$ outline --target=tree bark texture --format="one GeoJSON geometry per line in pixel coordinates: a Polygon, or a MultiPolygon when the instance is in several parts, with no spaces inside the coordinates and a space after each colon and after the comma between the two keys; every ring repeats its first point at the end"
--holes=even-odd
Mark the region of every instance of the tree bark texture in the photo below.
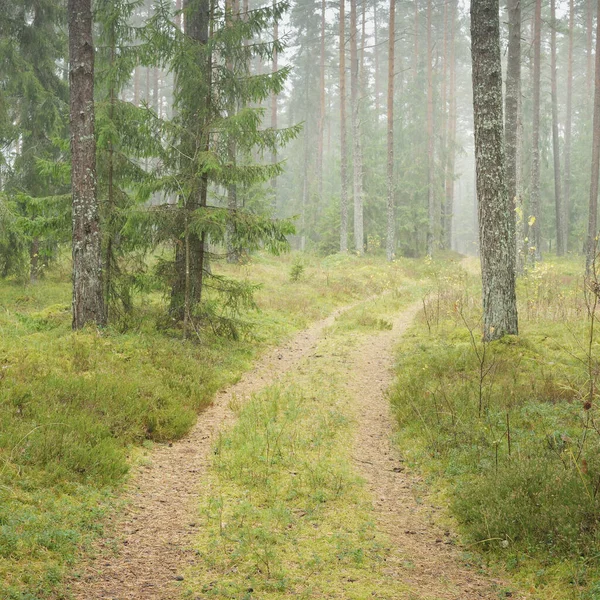
{"type": "Polygon", "coordinates": [[[92,35],[92,19],[91,0],[68,0],[69,23],[70,89],[70,114],[72,170],[72,235],[73,279],[72,324],[74,329],[80,329],[88,323],[105,325],[105,317],[101,266],[102,260],[101,237],[97,197],[95,125],[94,112],[94,47],[92,35]]]}
{"type": "Polygon", "coordinates": [[[476,169],[476,185],[477,189],[484,320],[484,340],[498,339],[506,334],[518,334],[518,325],[515,286],[515,213],[506,188],[503,137],[502,81],[500,51],[499,11],[498,0],[471,0],[471,40],[476,169]]]}
{"type": "Polygon", "coordinates": [[[388,75],[387,112],[387,228],[386,253],[388,261],[393,260],[395,253],[395,196],[394,173],[394,68],[395,46],[395,6],[396,0],[390,0],[389,11],[388,75]]]}
{"type": "MultiPolygon", "coordinates": [[[[176,247],[175,268],[176,274],[171,293],[170,314],[180,322],[188,321],[193,308],[200,302],[201,297],[205,264],[204,235],[199,236],[189,228],[190,215],[200,207],[206,206],[208,183],[206,175],[198,178],[197,185],[192,186],[189,197],[183,199],[184,227],[184,239],[179,241],[176,247]]],[[[194,41],[203,45],[208,42],[210,14],[209,0],[184,0],[183,6],[186,16],[183,25],[185,33],[194,41]]],[[[195,133],[196,139],[188,141],[190,145],[201,144],[204,150],[208,149],[208,135],[202,131],[203,124],[190,116],[190,121],[187,131],[195,133]]],[[[194,156],[197,150],[191,147],[185,150],[185,155],[194,156]]],[[[210,103],[210,82],[207,87],[206,108],[210,103]]],[[[205,67],[210,77],[210,63],[205,67]]],[[[184,85],[181,81],[176,85],[184,85]]]]}
{"type": "Polygon", "coordinates": [[[346,66],[345,31],[345,0],[340,0],[339,19],[339,68],[340,90],[340,145],[341,159],[340,163],[341,185],[340,210],[340,252],[344,253],[348,251],[348,185],[347,162],[346,118],[346,66]]]}
{"type": "Polygon", "coordinates": [[[521,78],[521,0],[507,0],[509,23],[508,38],[508,49],[505,102],[505,149],[506,171],[506,181],[509,201],[513,203],[515,210],[518,204],[517,197],[517,138],[519,101],[521,78]]]}

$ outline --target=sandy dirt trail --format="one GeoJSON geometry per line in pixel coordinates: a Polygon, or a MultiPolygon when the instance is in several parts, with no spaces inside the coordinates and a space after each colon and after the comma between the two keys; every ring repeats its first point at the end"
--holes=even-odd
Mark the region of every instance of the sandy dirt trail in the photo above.
{"type": "Polygon", "coordinates": [[[177,582],[184,567],[194,563],[194,554],[191,548],[196,525],[199,493],[203,475],[210,463],[211,450],[219,432],[233,421],[233,413],[228,406],[233,398],[243,399],[276,381],[316,348],[323,330],[334,322],[336,317],[357,304],[338,310],[300,333],[289,342],[271,351],[261,359],[253,370],[245,374],[239,382],[218,394],[213,404],[200,415],[197,423],[188,436],[172,445],[159,445],[151,452],[151,462],[134,472],[125,497],[126,510],[109,525],[109,535],[98,544],[95,555],[83,569],[83,575],[70,583],[69,588],[76,600],[173,600],[179,597],[177,582]]]}
{"type": "MultiPolygon", "coordinates": [[[[211,450],[218,432],[234,422],[229,403],[235,397],[242,399],[276,381],[302,360],[304,369],[317,368],[317,358],[312,358],[322,332],[344,310],[340,310],[300,334],[288,344],[271,352],[237,384],[220,394],[213,405],[200,415],[198,423],[186,439],[169,446],[159,446],[151,454],[151,464],[140,468],[133,477],[127,493],[127,509],[111,526],[115,534],[102,541],[97,557],[89,562],[82,577],[71,584],[76,600],[176,600],[180,598],[177,582],[182,571],[195,561],[192,546],[196,528],[198,493],[203,474],[210,464],[211,450]]],[[[457,600],[498,599],[498,583],[467,568],[449,534],[436,525],[433,518],[436,509],[423,501],[417,502],[414,492],[419,483],[418,477],[405,471],[400,453],[393,445],[394,422],[387,393],[393,381],[394,349],[419,309],[421,303],[416,303],[397,316],[391,330],[362,336],[340,368],[347,382],[349,409],[354,413],[357,424],[353,455],[356,467],[366,481],[373,500],[378,529],[388,538],[390,547],[385,573],[411,588],[412,592],[399,594],[399,600],[457,600]]]]}
{"type": "Polygon", "coordinates": [[[421,306],[418,302],[395,318],[392,329],[368,337],[352,352],[347,363],[349,396],[353,406],[357,425],[353,455],[357,468],[366,481],[373,500],[378,529],[387,536],[390,546],[390,554],[387,560],[387,574],[411,588],[411,593],[401,596],[402,600],[457,600],[498,599],[498,590],[502,582],[490,579],[466,567],[461,557],[461,549],[454,544],[453,535],[435,523],[435,514],[438,509],[422,499],[417,500],[415,490],[422,488],[418,475],[406,472],[400,452],[393,441],[394,421],[387,392],[393,381],[394,351],[421,306]]]}

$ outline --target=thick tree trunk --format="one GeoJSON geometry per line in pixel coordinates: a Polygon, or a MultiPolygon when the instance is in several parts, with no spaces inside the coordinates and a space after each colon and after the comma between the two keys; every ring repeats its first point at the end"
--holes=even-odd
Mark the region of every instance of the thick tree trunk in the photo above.
{"type": "MultiPolygon", "coordinates": [[[[514,209],[518,212],[517,207],[522,204],[517,196],[517,154],[519,118],[519,100],[521,85],[521,0],[508,0],[507,4],[509,21],[507,70],[506,79],[505,110],[505,148],[506,170],[506,181],[509,201],[513,204],[514,209]]],[[[517,254],[521,249],[517,247],[517,254]]]]}
{"type": "Polygon", "coordinates": [[[350,24],[351,68],[351,112],[353,147],[353,185],[354,207],[354,240],[356,252],[361,255],[364,253],[363,197],[362,152],[360,134],[359,93],[359,60],[357,48],[357,13],[356,0],[350,0],[351,13],[350,24]]]}
{"type": "Polygon", "coordinates": [[[432,0],[428,0],[427,5],[427,126],[428,158],[427,179],[428,201],[428,219],[427,242],[427,252],[428,256],[432,256],[436,246],[436,207],[435,188],[434,161],[434,145],[435,141],[433,127],[433,42],[432,19],[432,0]]]}
{"type": "MultiPolygon", "coordinates": [[[[189,197],[183,199],[184,224],[184,241],[177,244],[175,262],[176,277],[171,292],[171,304],[170,311],[172,316],[184,323],[184,336],[187,335],[188,323],[195,307],[201,300],[205,264],[204,235],[199,236],[189,229],[189,221],[194,211],[206,205],[208,184],[207,176],[205,175],[199,179],[190,192],[189,197]]],[[[183,26],[186,34],[192,39],[201,44],[207,44],[209,37],[210,6],[208,0],[184,0],[183,9],[187,11],[183,26]]],[[[197,139],[192,143],[202,143],[204,151],[208,150],[209,139],[205,132],[201,132],[196,118],[190,117],[189,131],[196,131],[202,140],[197,139]]],[[[205,67],[209,77],[206,100],[207,110],[210,103],[210,57],[205,67]]],[[[194,151],[187,150],[188,155],[192,156],[194,151]]]]}
{"type": "Polygon", "coordinates": [[[558,256],[564,256],[566,248],[566,227],[561,184],[559,131],[558,118],[557,77],[556,36],[556,0],[550,0],[551,8],[551,86],[552,120],[553,158],[554,172],[555,204],[556,226],[556,240],[557,238],[556,251],[558,256]]]}
{"type": "Polygon", "coordinates": [[[533,66],[532,145],[531,185],[530,200],[531,224],[529,228],[529,244],[533,249],[533,257],[536,261],[541,260],[540,183],[540,90],[541,68],[541,0],[536,0],[534,17],[533,40],[534,53],[533,66]]]}
{"type": "Polygon", "coordinates": [[[515,286],[514,209],[508,196],[505,179],[503,140],[502,79],[500,52],[499,9],[498,0],[471,0],[471,40],[473,71],[473,101],[475,132],[476,171],[483,295],[484,323],[484,340],[498,339],[506,334],[518,334],[518,325],[515,286]]]}
{"type": "Polygon", "coordinates": [[[388,261],[393,260],[395,253],[395,197],[394,174],[394,68],[395,46],[395,6],[396,0],[390,0],[388,58],[388,81],[387,104],[387,229],[386,252],[388,261]]]}
{"type": "Polygon", "coordinates": [[[72,245],[73,267],[73,329],[80,329],[90,322],[99,325],[105,324],[102,278],[101,237],[96,185],[96,152],[94,110],[94,45],[92,35],[92,19],[91,0],[68,0],[69,25],[71,157],[72,163],[72,214],[73,236],[72,245]]]}
{"type": "Polygon", "coordinates": [[[574,29],[574,0],[569,0],[569,36],[568,53],[567,86],[564,155],[565,159],[564,166],[564,204],[565,226],[565,251],[568,251],[569,245],[569,231],[571,195],[571,160],[572,138],[572,107],[573,85],[573,51],[574,29]]]}
{"type": "Polygon", "coordinates": [[[346,119],[346,69],[345,65],[346,61],[345,36],[345,0],[340,0],[339,21],[339,68],[340,90],[340,128],[341,164],[340,168],[341,180],[340,219],[340,252],[344,253],[348,251],[348,186],[347,163],[346,119]]]}
{"type": "MultiPolygon", "coordinates": [[[[598,189],[599,185],[600,151],[600,18],[597,19],[596,42],[595,73],[594,107],[593,120],[593,139],[592,156],[591,179],[589,205],[588,234],[586,248],[586,267],[588,271],[593,264],[598,245],[597,240],[598,233],[597,220],[598,189]]],[[[600,0],[598,0],[598,14],[600,17],[600,0]]]]}

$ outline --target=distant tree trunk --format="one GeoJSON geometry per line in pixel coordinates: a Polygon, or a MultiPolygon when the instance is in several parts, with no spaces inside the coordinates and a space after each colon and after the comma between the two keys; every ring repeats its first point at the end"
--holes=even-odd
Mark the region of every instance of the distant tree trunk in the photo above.
{"type": "Polygon", "coordinates": [[[448,99],[448,64],[449,60],[448,51],[449,25],[449,0],[444,0],[443,19],[443,37],[442,52],[438,59],[442,62],[441,95],[440,124],[440,159],[444,169],[442,180],[444,187],[444,194],[440,204],[440,237],[439,244],[442,249],[446,249],[446,196],[445,192],[447,185],[446,178],[447,174],[448,134],[448,126],[449,118],[447,97],[448,99]]]}
{"type": "Polygon", "coordinates": [[[373,7],[373,21],[374,43],[374,65],[375,69],[374,80],[375,109],[376,113],[376,122],[379,123],[380,109],[380,83],[379,46],[378,23],[377,0],[374,0],[373,7]]]}
{"type": "MultiPolygon", "coordinates": [[[[589,209],[588,232],[586,248],[586,267],[588,272],[593,263],[597,249],[597,237],[598,233],[597,222],[598,189],[599,179],[600,157],[600,18],[597,19],[596,40],[595,75],[594,110],[593,117],[593,139],[592,156],[591,179],[589,203],[589,209]]],[[[598,0],[598,14],[600,17],[600,0],[598,0]]]]}
{"type": "Polygon", "coordinates": [[[70,105],[72,180],[72,219],[73,231],[72,246],[73,268],[73,329],[80,329],[90,322],[100,326],[105,324],[105,317],[101,266],[102,260],[101,237],[96,185],[96,152],[94,110],[94,46],[92,34],[92,19],[91,0],[68,0],[69,25],[70,105]]]}
{"type": "Polygon", "coordinates": [[[540,90],[541,68],[541,0],[536,0],[534,17],[533,40],[534,53],[533,66],[532,148],[531,185],[530,199],[531,225],[529,229],[529,242],[533,249],[533,260],[541,260],[540,185],[540,90]]]}
{"type": "Polygon", "coordinates": [[[593,0],[586,0],[586,59],[587,57],[586,66],[586,78],[588,98],[592,98],[593,57],[593,0]]]}
{"type": "MultiPolygon", "coordinates": [[[[278,101],[277,94],[272,93],[271,98],[271,128],[275,130],[278,128],[278,101]]],[[[275,176],[271,181],[271,185],[273,193],[273,209],[277,209],[277,179],[275,176]]],[[[278,54],[275,48],[272,58],[272,72],[275,73],[278,71],[278,54]]],[[[279,34],[278,22],[276,19],[273,26],[273,32],[274,40],[278,40],[279,34]]],[[[276,148],[272,150],[271,162],[275,165],[278,161],[278,157],[276,148]]],[[[276,6],[277,1],[273,0],[273,6],[276,6]]]]}
{"type": "Polygon", "coordinates": [[[566,245],[565,239],[566,233],[564,208],[562,200],[561,175],[560,166],[560,153],[558,118],[557,77],[556,40],[556,0],[550,0],[551,10],[551,86],[552,120],[553,156],[554,172],[555,203],[556,225],[556,251],[558,256],[564,256],[566,245]]]}
{"type": "Polygon", "coordinates": [[[414,0],[414,32],[413,39],[414,37],[413,58],[413,79],[416,80],[418,76],[419,58],[419,41],[420,37],[419,14],[419,0],[414,0]]]}
{"type": "MultiPolygon", "coordinates": [[[[506,77],[505,112],[505,148],[506,170],[506,181],[509,200],[512,204],[514,209],[518,213],[517,207],[521,204],[517,196],[517,157],[520,97],[521,83],[521,0],[508,0],[507,4],[509,21],[507,70],[506,77]]],[[[516,252],[520,253],[520,248],[516,244],[516,252]]],[[[522,221],[522,215],[519,220],[522,221]]]]}
{"type": "Polygon", "coordinates": [[[341,165],[340,169],[341,179],[340,222],[340,252],[345,253],[348,251],[348,191],[347,158],[346,125],[346,76],[345,57],[346,53],[345,46],[345,0],[340,0],[339,21],[339,68],[340,90],[340,125],[341,165]]]}
{"type": "Polygon", "coordinates": [[[449,88],[449,106],[448,129],[445,184],[446,188],[445,193],[445,248],[452,249],[453,232],[454,194],[455,163],[456,147],[457,108],[456,91],[456,71],[455,40],[457,1],[452,0],[451,12],[450,17],[451,21],[450,28],[450,49],[449,88]]]}
{"type": "Polygon", "coordinates": [[[182,30],[182,17],[181,13],[182,7],[182,0],[176,0],[176,10],[175,23],[178,29],[182,30]]]}
{"type": "Polygon", "coordinates": [[[567,79],[566,116],[565,120],[564,169],[564,203],[565,225],[565,250],[567,251],[569,247],[569,231],[571,195],[571,158],[572,136],[572,106],[573,84],[573,51],[574,29],[574,0],[569,0],[569,37],[568,56],[567,79]]]}
{"type": "Polygon", "coordinates": [[[395,47],[395,6],[396,0],[390,0],[388,58],[388,81],[387,104],[387,229],[386,252],[388,261],[393,260],[395,253],[395,197],[394,174],[394,69],[395,47]]]}
{"type": "Polygon", "coordinates": [[[323,200],[323,168],[325,109],[326,92],[325,87],[325,20],[326,4],[325,0],[321,0],[321,19],[320,42],[320,84],[318,134],[317,163],[317,182],[319,203],[321,204],[323,200]]]}
{"type": "Polygon", "coordinates": [[[428,199],[428,219],[427,242],[427,252],[428,256],[432,256],[435,248],[436,224],[435,179],[434,172],[434,148],[433,113],[433,58],[432,54],[433,46],[432,15],[432,0],[427,0],[427,121],[428,159],[427,179],[428,199]]]}
{"type": "Polygon", "coordinates": [[[353,147],[353,185],[354,207],[354,239],[356,252],[361,255],[364,253],[363,201],[362,176],[362,154],[360,134],[359,93],[359,59],[357,49],[357,13],[356,0],[350,0],[351,14],[350,22],[351,70],[351,112],[353,147]]]}
{"type": "Polygon", "coordinates": [[[160,86],[159,82],[160,76],[160,72],[158,67],[154,67],[153,72],[153,107],[157,115],[160,116],[161,104],[159,95],[160,93],[160,86]]]}
{"type": "MultiPolygon", "coordinates": [[[[233,218],[238,208],[238,192],[236,183],[230,183],[227,187],[227,205],[230,215],[230,219],[227,230],[227,261],[230,263],[235,263],[239,261],[239,253],[235,242],[236,232],[233,218]]],[[[233,22],[239,18],[239,4],[238,0],[226,0],[225,5],[226,17],[225,15],[226,26],[233,27],[233,22]]],[[[232,168],[235,168],[237,163],[237,145],[234,139],[228,140],[228,160],[232,168]]],[[[227,112],[229,117],[233,117],[236,113],[237,107],[233,101],[228,101],[228,107],[227,112]]],[[[229,72],[234,76],[233,72],[235,67],[233,61],[229,60],[226,65],[229,72]]]]}
{"type": "Polygon", "coordinates": [[[502,75],[500,53],[499,0],[471,0],[471,33],[473,96],[477,190],[479,213],[479,228],[482,275],[484,321],[484,340],[498,339],[506,334],[518,334],[518,327],[515,284],[514,216],[513,204],[509,200],[505,181],[503,139],[502,90],[502,75]]]}
{"type": "Polygon", "coordinates": [[[136,66],[134,70],[134,86],[133,103],[135,107],[139,106],[140,102],[139,96],[140,88],[140,66],[136,66]]]}

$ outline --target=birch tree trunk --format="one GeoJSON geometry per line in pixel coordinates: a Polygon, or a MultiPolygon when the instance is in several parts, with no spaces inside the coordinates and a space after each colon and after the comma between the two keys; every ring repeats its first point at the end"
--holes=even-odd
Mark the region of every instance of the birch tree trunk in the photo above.
{"type": "Polygon", "coordinates": [[[340,167],[341,181],[340,216],[340,252],[345,253],[348,251],[348,186],[347,163],[346,119],[346,71],[345,60],[346,56],[345,43],[345,0],[340,0],[339,19],[339,68],[340,90],[340,129],[341,163],[340,167]]]}
{"type": "Polygon", "coordinates": [[[387,104],[387,228],[386,253],[388,261],[393,260],[395,253],[395,197],[394,174],[394,68],[395,46],[395,4],[396,0],[390,0],[388,57],[388,81],[387,104]]]}
{"type": "Polygon", "coordinates": [[[506,334],[518,334],[518,326],[515,285],[514,212],[512,204],[509,200],[505,179],[502,96],[502,75],[500,53],[499,0],[471,0],[471,38],[474,122],[475,128],[476,177],[478,205],[484,320],[484,340],[498,339],[506,334]]]}
{"type": "Polygon", "coordinates": [[[92,32],[92,19],[91,0],[68,0],[69,28],[69,60],[71,149],[72,171],[72,242],[73,276],[72,323],[73,329],[80,329],[89,322],[100,326],[105,324],[105,316],[102,279],[101,236],[96,184],[96,154],[94,104],[94,46],[92,32]]]}

